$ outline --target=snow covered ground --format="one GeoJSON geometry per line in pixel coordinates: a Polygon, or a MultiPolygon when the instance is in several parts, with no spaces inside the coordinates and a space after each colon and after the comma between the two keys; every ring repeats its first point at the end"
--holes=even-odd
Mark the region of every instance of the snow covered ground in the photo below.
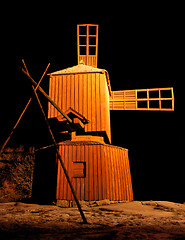
{"type": "Polygon", "coordinates": [[[78,239],[80,240],[87,239],[93,240],[98,239],[120,239],[180,239],[185,239],[185,204],[181,204],[170,202],[153,201],[145,202],[131,202],[100,206],[91,207],[89,206],[83,206],[83,210],[88,221],[88,224],[82,224],[82,220],[77,208],[60,208],[55,206],[51,206],[17,203],[0,203],[0,239],[45,239],[69,239],[67,240],[78,239]]]}

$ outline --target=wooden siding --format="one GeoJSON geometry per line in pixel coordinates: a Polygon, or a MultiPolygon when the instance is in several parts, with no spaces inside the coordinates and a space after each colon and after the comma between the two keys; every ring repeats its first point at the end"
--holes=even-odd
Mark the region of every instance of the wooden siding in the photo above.
{"type": "MultiPolygon", "coordinates": [[[[122,148],[104,144],[83,142],[74,143],[73,141],[69,143],[64,143],[59,146],[59,150],[62,156],[64,162],[67,169],[73,185],[77,194],[78,199],[81,200],[90,201],[107,199],[114,200],[126,200],[130,201],[133,200],[133,194],[131,177],[129,161],[128,154],[128,150],[122,148]],[[80,163],[85,162],[85,177],[74,177],[73,168],[73,164],[78,162],[80,163]]],[[[73,200],[73,198],[62,169],[60,163],[58,163],[57,191],[57,200],[73,200]]]]}
{"type": "Polygon", "coordinates": [[[154,89],[143,89],[135,90],[117,91],[113,91],[110,100],[110,110],[130,110],[151,111],[174,111],[174,93],[173,88],[158,88],[154,89]],[[164,97],[162,96],[163,94],[168,96],[169,97],[164,97]]]}
{"type": "Polygon", "coordinates": [[[85,65],[91,66],[96,68],[97,66],[97,56],[92,55],[88,56],[83,55],[79,55],[78,58],[78,63],[80,64],[81,61],[83,61],[85,65]]]}
{"type": "MultiPolygon", "coordinates": [[[[87,74],[71,74],[63,75],[51,76],[50,81],[49,95],[54,102],[65,112],[71,107],[72,108],[81,114],[91,122],[85,126],[85,132],[104,132],[108,138],[111,143],[110,119],[109,100],[109,89],[107,86],[107,81],[106,74],[98,73],[89,73],[87,74]]],[[[50,118],[59,117],[60,114],[58,112],[50,103],[49,106],[48,117],[50,118]]]]}

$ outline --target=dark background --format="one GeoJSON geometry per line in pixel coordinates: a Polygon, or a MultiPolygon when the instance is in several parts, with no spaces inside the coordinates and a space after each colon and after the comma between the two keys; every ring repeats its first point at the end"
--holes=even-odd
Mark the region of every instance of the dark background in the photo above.
{"type": "MultiPolygon", "coordinates": [[[[184,191],[185,184],[184,169],[184,158],[183,147],[185,142],[183,117],[180,110],[180,88],[182,88],[182,80],[178,75],[180,47],[180,32],[177,26],[177,20],[172,11],[168,16],[155,10],[152,16],[150,11],[136,14],[130,10],[129,14],[119,16],[109,23],[99,23],[99,48],[98,67],[105,69],[109,72],[112,90],[119,90],[151,88],[174,87],[175,93],[175,112],[149,112],[111,111],[112,137],[112,144],[129,149],[130,162],[134,189],[135,200],[167,200],[185,202],[184,191]]],[[[11,31],[6,31],[6,37],[3,46],[5,53],[2,57],[3,62],[1,74],[1,111],[0,144],[4,141],[32,93],[29,82],[22,74],[19,69],[22,65],[21,61],[23,57],[32,77],[38,82],[48,63],[51,63],[48,73],[77,65],[76,27],[77,23],[88,23],[83,19],[76,23],[69,23],[69,16],[63,17],[57,14],[43,16],[30,14],[25,10],[21,15],[17,15],[16,21],[12,23],[11,31]]],[[[51,142],[39,109],[34,101],[25,115],[8,146],[18,144],[44,146],[51,142]]],[[[41,85],[48,94],[49,91],[49,78],[47,75],[41,85]]],[[[42,103],[47,113],[47,101],[41,97],[42,103]]],[[[110,19],[101,17],[101,21],[110,19]]],[[[94,19],[89,23],[96,23],[94,19]]]]}

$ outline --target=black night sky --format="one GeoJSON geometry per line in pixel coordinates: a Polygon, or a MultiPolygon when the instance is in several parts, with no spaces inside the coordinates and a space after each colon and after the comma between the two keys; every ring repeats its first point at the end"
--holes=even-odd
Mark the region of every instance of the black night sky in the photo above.
{"type": "MultiPolygon", "coordinates": [[[[177,73],[177,64],[180,34],[173,16],[163,17],[162,13],[140,15],[130,11],[128,15],[115,19],[110,23],[99,23],[99,48],[98,67],[105,69],[109,72],[112,90],[117,90],[174,87],[176,100],[175,105],[175,112],[147,112],[115,111],[111,112],[112,136],[112,144],[129,149],[130,162],[134,189],[135,200],[167,200],[184,202],[184,189],[185,185],[183,144],[184,140],[184,129],[182,117],[179,113],[179,95],[181,83],[177,73]]],[[[13,24],[14,32],[8,33],[6,42],[4,46],[6,53],[2,58],[3,64],[1,78],[1,111],[0,144],[3,143],[32,93],[30,83],[19,70],[22,66],[21,60],[24,58],[31,76],[38,82],[48,63],[51,63],[48,73],[77,65],[76,28],[77,23],[69,23],[67,19],[54,15],[32,17],[24,19],[26,15],[26,10],[24,15],[17,16],[16,20],[13,24]]],[[[44,146],[51,142],[42,116],[36,102],[33,101],[8,146],[16,144],[36,145],[36,147],[44,146]]],[[[49,88],[49,77],[47,75],[41,85],[48,94],[49,88]]],[[[83,18],[80,23],[96,23],[97,19],[90,19],[83,18]]],[[[40,98],[47,113],[47,102],[44,98],[40,98]]]]}

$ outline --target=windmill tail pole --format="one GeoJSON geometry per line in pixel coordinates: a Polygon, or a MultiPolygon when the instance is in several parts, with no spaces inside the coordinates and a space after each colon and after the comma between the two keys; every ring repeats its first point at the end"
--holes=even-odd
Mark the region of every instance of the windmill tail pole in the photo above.
{"type": "Polygon", "coordinates": [[[55,138],[51,129],[50,125],[46,116],[43,108],[39,98],[34,88],[33,89],[34,93],[40,108],[46,123],[50,134],[54,144],[56,150],[57,156],[60,161],[62,167],[67,180],[70,187],[76,203],[80,213],[83,220],[83,223],[86,224],[87,224],[87,220],[84,214],[80,204],[77,197],[74,189],[70,179],[66,168],[64,164],[61,156],[59,152],[55,138]]]}
{"type": "MultiPolygon", "coordinates": [[[[56,103],[47,95],[43,89],[39,86],[38,89],[47,100],[61,113],[67,120],[71,125],[73,123],[71,119],[56,105],[58,104],[54,104],[56,103]]],[[[36,88],[37,86],[37,84],[31,76],[23,69],[20,70],[27,76],[27,77],[36,88]]]]}

